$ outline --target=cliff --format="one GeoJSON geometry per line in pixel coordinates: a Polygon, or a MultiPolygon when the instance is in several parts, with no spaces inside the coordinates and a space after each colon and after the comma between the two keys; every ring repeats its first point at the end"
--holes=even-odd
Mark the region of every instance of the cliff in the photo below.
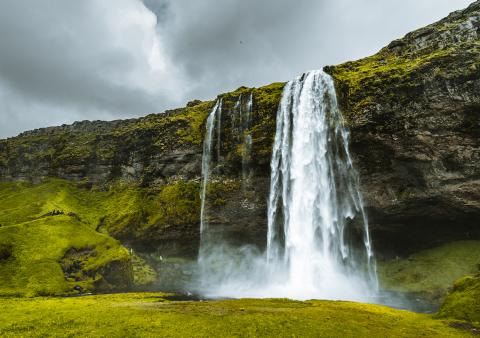
{"type": "MultiPolygon", "coordinates": [[[[371,57],[324,69],[334,77],[343,114],[351,134],[351,152],[361,178],[361,187],[366,203],[374,245],[379,259],[402,257],[454,241],[480,239],[480,0],[463,10],[455,12],[439,22],[413,32],[393,42],[371,57]]],[[[11,208],[0,206],[0,233],[14,232],[17,223],[32,222],[45,215],[47,223],[60,221],[61,216],[50,214],[55,210],[78,215],[76,220],[91,231],[115,238],[136,252],[159,273],[159,279],[186,278],[190,272],[179,267],[180,263],[167,261],[171,257],[185,259],[194,258],[198,250],[202,145],[206,119],[215,102],[192,101],[184,108],[124,121],[88,121],[25,132],[16,137],[0,141],[0,175],[2,199],[15,201],[17,208],[13,218],[11,208]],[[21,193],[27,187],[42,207],[32,211],[21,193]],[[36,190],[46,185],[64,195],[51,204],[51,197],[36,190]]],[[[277,83],[259,88],[242,88],[217,96],[223,100],[221,128],[213,144],[220,144],[213,159],[212,183],[209,187],[209,221],[233,243],[251,243],[263,248],[266,238],[266,202],[269,186],[269,164],[274,133],[276,112],[284,84],[277,83]],[[249,94],[254,97],[250,123],[244,131],[237,128],[239,116],[235,107],[237,102],[245,108],[249,94]],[[243,135],[251,135],[252,144],[247,181],[242,167],[243,135]]],[[[3,258],[0,249],[0,266],[19,258],[11,253],[3,258]]],[[[85,245],[64,246],[63,255],[72,248],[80,251],[85,245]]]]}
{"type": "Polygon", "coordinates": [[[406,253],[454,239],[480,238],[480,141],[480,2],[476,1],[465,10],[454,12],[441,21],[408,34],[404,38],[394,41],[374,56],[328,68],[336,81],[341,103],[352,135],[351,150],[355,156],[369,210],[372,230],[378,250],[396,253],[406,253]]]}

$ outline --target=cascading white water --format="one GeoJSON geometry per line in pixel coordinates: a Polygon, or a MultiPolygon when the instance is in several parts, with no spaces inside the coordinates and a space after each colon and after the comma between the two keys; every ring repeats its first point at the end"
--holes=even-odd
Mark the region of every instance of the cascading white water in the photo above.
{"type": "MultiPolygon", "coordinates": [[[[203,262],[202,278],[204,295],[218,297],[286,297],[296,299],[308,299],[315,298],[372,301],[377,288],[375,265],[362,198],[358,188],[358,180],[348,149],[348,132],[344,126],[331,77],[322,71],[312,71],[286,84],[277,115],[276,132],[271,161],[271,184],[268,202],[268,231],[266,252],[262,254],[254,251],[251,247],[233,248],[219,241],[200,252],[199,262],[203,262]]],[[[222,102],[218,102],[208,118],[202,166],[203,179],[202,187],[201,232],[205,233],[206,225],[204,212],[206,188],[209,177],[215,115],[220,116],[222,102]]],[[[241,96],[233,110],[241,112],[239,129],[243,132],[245,128],[241,110],[241,96]]],[[[250,124],[253,98],[249,97],[246,120],[250,124]]],[[[251,139],[244,135],[244,146],[250,147],[251,139]]]]}
{"type": "Polygon", "coordinates": [[[348,133],[344,126],[337,102],[333,80],[324,71],[312,71],[288,83],[284,90],[277,116],[276,132],[271,164],[271,183],[268,210],[267,264],[273,282],[271,289],[275,295],[299,299],[316,298],[361,300],[366,298],[376,287],[376,275],[366,217],[356,175],[348,149],[348,133]],[[361,247],[356,249],[352,244],[356,232],[348,226],[355,217],[361,217],[361,228],[356,231],[361,237],[361,247]]]}
{"type": "MultiPolygon", "coordinates": [[[[206,124],[206,132],[203,146],[202,163],[202,179],[200,196],[201,200],[200,221],[200,235],[202,238],[205,231],[208,226],[205,216],[206,196],[207,187],[210,175],[213,135],[215,123],[215,119],[220,120],[222,107],[222,101],[223,100],[219,99],[211,111],[207,119],[206,124]]],[[[218,133],[218,140],[220,140],[220,130],[218,133]]],[[[219,157],[220,151],[218,146],[218,152],[217,157],[219,157]]],[[[216,123],[220,126],[220,122],[216,123]]]]}
{"type": "MultiPolygon", "coordinates": [[[[248,185],[250,178],[251,173],[250,169],[251,155],[252,142],[252,138],[250,134],[246,132],[250,127],[251,121],[251,117],[253,106],[253,92],[251,92],[248,99],[246,106],[244,122],[242,118],[243,125],[241,132],[241,137],[243,142],[242,147],[242,185],[244,192],[248,185]]],[[[241,101],[241,95],[239,99],[241,101]]],[[[241,112],[239,116],[242,116],[241,112]]],[[[241,103],[240,108],[241,110],[241,103]]],[[[242,110],[239,111],[242,112],[242,110]]]]}

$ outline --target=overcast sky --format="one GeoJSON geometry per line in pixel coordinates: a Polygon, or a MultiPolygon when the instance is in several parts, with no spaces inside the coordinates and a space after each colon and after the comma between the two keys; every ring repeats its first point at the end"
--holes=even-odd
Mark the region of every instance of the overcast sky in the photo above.
{"type": "Polygon", "coordinates": [[[191,99],[212,99],[219,93],[232,90],[242,85],[258,86],[277,81],[285,81],[305,71],[360,58],[372,54],[392,40],[443,17],[452,11],[465,7],[474,0],[145,0],[1,0],[0,5],[0,138],[13,136],[25,130],[87,119],[114,119],[140,116],[181,106],[191,99]]]}

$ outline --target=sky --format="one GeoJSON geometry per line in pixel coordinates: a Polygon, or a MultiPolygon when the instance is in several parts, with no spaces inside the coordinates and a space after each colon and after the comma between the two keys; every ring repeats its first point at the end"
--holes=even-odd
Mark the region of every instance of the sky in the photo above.
{"type": "Polygon", "coordinates": [[[194,99],[214,99],[217,94],[233,90],[241,86],[259,86],[279,81],[286,81],[306,71],[371,55],[394,39],[402,37],[408,32],[439,20],[453,11],[467,7],[472,0],[202,0],[1,0],[0,5],[0,138],[10,137],[26,130],[82,120],[110,120],[142,116],[182,106],[194,99]]]}

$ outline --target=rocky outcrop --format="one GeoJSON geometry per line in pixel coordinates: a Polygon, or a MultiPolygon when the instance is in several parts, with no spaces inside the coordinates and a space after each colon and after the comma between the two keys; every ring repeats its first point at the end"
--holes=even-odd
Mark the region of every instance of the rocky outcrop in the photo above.
{"type": "MultiPolygon", "coordinates": [[[[411,33],[387,46],[375,55],[361,60],[324,68],[334,77],[343,113],[351,132],[351,152],[360,175],[375,247],[380,256],[388,257],[408,254],[449,240],[480,239],[480,2],[476,1],[467,9],[453,13],[439,22],[411,33]]],[[[202,145],[206,119],[215,102],[193,101],[184,108],[124,121],[100,122],[78,122],[72,125],[35,130],[0,142],[0,181],[27,180],[38,182],[49,176],[76,181],[87,189],[108,190],[120,185],[133,185],[142,188],[141,211],[117,218],[109,216],[97,227],[141,251],[168,255],[193,256],[197,253],[199,220],[198,198],[201,175],[202,145]],[[172,199],[169,190],[179,182],[183,182],[192,188],[175,192],[172,199]],[[174,205],[195,205],[190,213],[175,209],[174,205]],[[152,207],[166,213],[153,215],[152,207]]],[[[242,88],[218,96],[224,100],[220,133],[215,136],[214,144],[219,144],[213,159],[212,183],[209,187],[208,215],[210,223],[234,243],[253,243],[261,247],[266,243],[266,203],[269,186],[269,164],[275,128],[275,117],[283,86],[279,83],[260,88],[242,88]],[[253,94],[251,124],[241,132],[252,137],[252,147],[248,182],[242,173],[242,137],[235,125],[235,104],[242,94],[244,98],[253,94]]]]}
{"type": "Polygon", "coordinates": [[[326,68],[335,78],[344,114],[351,130],[351,149],[356,159],[376,247],[383,253],[407,253],[455,239],[480,238],[480,10],[480,2],[476,1],[467,9],[453,13],[439,22],[408,34],[404,38],[393,42],[375,55],[366,59],[326,68]]]}
{"type": "MultiPolygon", "coordinates": [[[[476,324],[480,323],[480,275],[475,276],[466,276],[456,281],[448,294],[437,315],[440,318],[451,318],[476,323],[476,324]]],[[[479,330],[473,331],[478,334],[479,330]]]]}

